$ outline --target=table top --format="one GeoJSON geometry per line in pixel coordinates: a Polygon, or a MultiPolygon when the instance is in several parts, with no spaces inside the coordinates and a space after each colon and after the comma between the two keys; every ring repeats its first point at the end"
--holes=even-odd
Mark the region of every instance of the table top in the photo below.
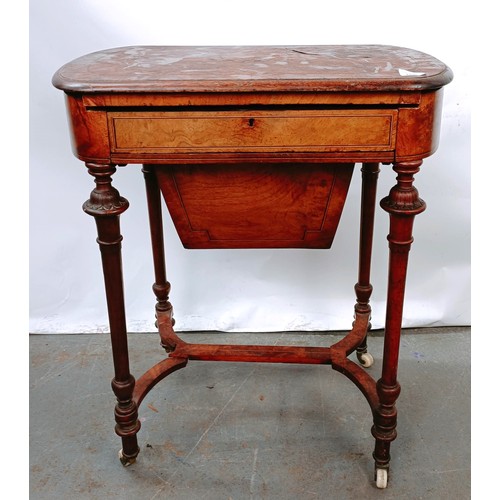
{"type": "Polygon", "coordinates": [[[292,92],[360,92],[419,91],[437,89],[449,83],[453,77],[452,71],[443,63],[430,55],[407,48],[379,45],[345,45],[331,46],[135,46],[115,48],[92,53],[76,59],[60,68],[53,77],[54,86],[69,93],[152,92],[264,92],[269,91],[292,92]]]}

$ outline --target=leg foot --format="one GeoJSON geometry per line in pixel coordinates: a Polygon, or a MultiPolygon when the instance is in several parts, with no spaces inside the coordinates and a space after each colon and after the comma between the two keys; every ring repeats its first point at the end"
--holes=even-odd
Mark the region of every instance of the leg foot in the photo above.
{"type": "Polygon", "coordinates": [[[356,355],[359,362],[363,367],[368,368],[372,366],[374,362],[373,356],[370,353],[366,352],[356,352],[356,355]]]}
{"type": "Polygon", "coordinates": [[[118,453],[119,459],[123,466],[127,467],[135,463],[136,461],[136,456],[132,457],[127,457],[129,456],[124,455],[123,450],[122,448],[118,453]]]}
{"type": "Polygon", "coordinates": [[[387,487],[388,479],[388,470],[384,468],[376,468],[375,471],[375,479],[377,488],[381,489],[385,489],[387,487]]]}

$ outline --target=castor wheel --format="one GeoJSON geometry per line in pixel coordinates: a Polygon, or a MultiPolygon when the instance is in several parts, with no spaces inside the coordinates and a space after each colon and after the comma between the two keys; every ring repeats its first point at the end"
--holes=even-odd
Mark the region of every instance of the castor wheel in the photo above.
{"type": "Polygon", "coordinates": [[[376,484],[377,488],[381,489],[385,489],[387,487],[388,479],[388,473],[387,469],[376,468],[375,471],[375,476],[376,484]]]}
{"type": "Polygon", "coordinates": [[[367,368],[372,366],[374,362],[373,356],[370,353],[366,352],[362,353],[357,352],[356,354],[358,360],[363,367],[367,368]]]}
{"type": "Polygon", "coordinates": [[[123,466],[127,467],[135,463],[136,461],[136,457],[127,457],[123,454],[123,450],[121,448],[118,453],[119,459],[123,466]]]}

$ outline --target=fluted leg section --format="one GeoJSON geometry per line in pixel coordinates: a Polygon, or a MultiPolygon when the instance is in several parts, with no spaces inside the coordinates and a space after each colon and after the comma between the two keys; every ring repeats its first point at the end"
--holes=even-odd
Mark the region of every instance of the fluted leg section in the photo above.
{"type": "Polygon", "coordinates": [[[137,407],[132,398],[135,381],[129,370],[129,365],[122,271],[121,252],[121,245],[122,237],[120,233],[119,217],[128,207],[128,203],[111,184],[111,177],[117,169],[112,165],[87,163],[89,172],[95,179],[96,187],[92,192],[88,201],[84,203],[83,210],[95,218],[98,236],[97,241],[100,247],[106,294],[115,375],[111,385],[117,399],[117,403],[115,408],[116,432],[122,439],[122,448],[120,455],[122,462],[127,465],[133,462],[139,452],[136,435],[140,427],[137,412],[137,407]]]}
{"type": "MultiPolygon", "coordinates": [[[[164,247],[163,228],[161,208],[161,196],[153,165],[143,165],[143,170],[146,188],[151,239],[152,245],[155,280],[152,288],[157,300],[155,308],[157,319],[159,314],[165,314],[170,317],[173,326],[174,325],[173,310],[169,297],[171,286],[167,280],[164,247]]],[[[162,337],[161,342],[162,347],[169,353],[175,348],[175,344],[170,340],[162,337]]]]}
{"type": "Polygon", "coordinates": [[[380,406],[374,410],[374,425],[372,429],[372,433],[376,440],[374,455],[376,469],[383,469],[387,471],[390,459],[390,444],[396,437],[397,412],[395,404],[400,392],[400,386],[397,380],[397,372],[405,286],[409,250],[413,241],[412,232],[414,216],[425,210],[425,202],[419,198],[418,190],[413,186],[414,176],[419,170],[422,161],[394,163],[393,168],[397,174],[397,183],[391,190],[389,195],[381,201],[382,208],[390,214],[390,229],[388,237],[389,245],[389,270],[384,348],[384,358],[381,377],[377,384],[377,390],[380,401],[380,406]]]}
{"type": "MultiPolygon", "coordinates": [[[[370,314],[371,308],[369,301],[372,291],[372,286],[370,282],[371,261],[373,237],[376,192],[379,169],[379,163],[364,163],[362,167],[361,217],[360,226],[359,254],[358,277],[358,281],[354,287],[357,299],[355,310],[356,313],[366,313],[370,314]]],[[[356,349],[357,357],[361,364],[369,367],[373,362],[373,358],[367,352],[366,335],[363,341],[356,349]]]]}

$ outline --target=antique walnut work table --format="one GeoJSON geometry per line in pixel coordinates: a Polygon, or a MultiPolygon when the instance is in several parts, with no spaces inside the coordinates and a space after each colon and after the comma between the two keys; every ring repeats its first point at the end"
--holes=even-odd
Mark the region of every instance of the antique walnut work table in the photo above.
{"type": "Polygon", "coordinates": [[[397,371],[406,272],[414,217],[426,208],[412,182],[423,160],[437,148],[443,86],[452,81],[451,69],[431,56],[405,48],[371,45],[351,46],[187,47],[136,46],[105,50],[78,58],[57,70],[52,83],[65,92],[75,155],[85,163],[96,185],[82,209],[95,218],[104,274],[115,374],[111,385],[116,396],[116,431],[123,441],[120,457],[125,466],[135,461],[139,451],[137,436],[140,426],[137,410],[146,394],[160,381],[192,360],[213,361],[325,364],[349,377],[365,396],[373,413],[375,476],[377,487],[387,487],[390,443],[396,438],[396,400],[400,392],[397,371]],[[162,195],[185,248],[330,248],[338,225],[355,163],[361,163],[362,180],[359,260],[353,330],[330,348],[283,346],[250,346],[191,344],[176,336],[166,273],[161,211],[162,195]],[[111,184],[117,165],[142,164],[146,187],[155,274],[156,316],[162,346],[169,355],[135,380],[129,369],[122,273],[119,217],[128,207],[128,203],[111,184]],[[364,370],[374,362],[365,345],[370,322],[370,268],[377,179],[380,164],[392,164],[398,180],[380,205],[390,215],[388,284],[384,350],[380,377],[377,381],[364,370]],[[356,351],[359,364],[347,358],[356,351]]]}

